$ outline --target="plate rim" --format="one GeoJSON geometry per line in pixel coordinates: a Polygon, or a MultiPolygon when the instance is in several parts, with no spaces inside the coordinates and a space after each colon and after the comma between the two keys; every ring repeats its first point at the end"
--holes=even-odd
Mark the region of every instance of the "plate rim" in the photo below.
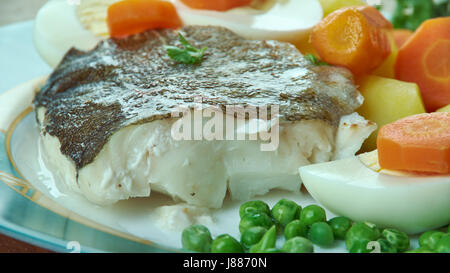
{"type": "MultiPolygon", "coordinates": [[[[13,169],[20,177],[4,171],[0,171],[0,181],[20,195],[37,205],[66,219],[70,220],[99,232],[105,233],[117,237],[150,247],[149,251],[153,252],[184,253],[183,249],[174,248],[162,245],[153,241],[141,238],[94,221],[76,213],[54,201],[38,190],[28,181],[25,178],[20,171],[12,155],[11,144],[15,130],[22,120],[35,109],[31,105],[10,120],[12,120],[7,130],[0,129],[0,133],[5,134],[5,150],[7,158],[13,169]],[[42,198],[72,213],[69,215],[64,215],[61,211],[50,206],[43,202],[38,201],[42,198]],[[9,182],[5,181],[1,174],[8,176],[21,186],[21,191],[9,182]],[[29,194],[30,190],[34,191],[30,197],[29,194]]],[[[60,238],[53,237],[42,233],[38,235],[26,234],[21,232],[22,235],[28,236],[30,240],[49,243],[62,249],[67,249],[60,238]],[[53,239],[62,242],[57,242],[46,240],[41,238],[47,235],[53,239]]],[[[81,247],[88,252],[104,252],[104,250],[86,246],[81,247]]],[[[13,233],[16,231],[3,225],[0,223],[0,228],[13,233]]],[[[32,233],[40,232],[23,227],[32,233]]]]}

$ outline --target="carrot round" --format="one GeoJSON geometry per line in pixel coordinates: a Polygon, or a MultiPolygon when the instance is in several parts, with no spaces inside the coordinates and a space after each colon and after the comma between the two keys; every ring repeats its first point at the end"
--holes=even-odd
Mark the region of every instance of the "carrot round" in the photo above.
{"type": "Polygon", "coordinates": [[[204,9],[208,10],[225,11],[234,8],[242,6],[250,5],[252,1],[253,0],[181,0],[184,4],[192,8],[197,9],[204,9]]]}
{"type": "Polygon", "coordinates": [[[390,55],[391,51],[390,43],[386,31],[393,26],[374,8],[369,6],[365,7],[350,7],[340,9],[330,14],[314,27],[311,37],[312,44],[317,51],[322,60],[330,64],[347,67],[357,77],[371,72],[380,65],[390,55]]]}
{"type": "Polygon", "coordinates": [[[111,37],[120,38],[152,29],[163,28],[178,28],[182,26],[182,22],[173,4],[167,1],[153,0],[125,0],[113,4],[108,8],[107,17],[107,21],[109,32],[111,37]]]}
{"type": "Polygon", "coordinates": [[[410,30],[406,29],[396,29],[392,31],[392,32],[394,40],[398,48],[401,48],[406,42],[413,34],[414,33],[410,30]]]}
{"type": "Polygon", "coordinates": [[[382,127],[378,133],[377,144],[380,167],[387,169],[446,174],[450,174],[450,113],[441,113],[420,114],[408,117],[382,127]]]}
{"type": "Polygon", "coordinates": [[[414,82],[419,85],[421,92],[427,111],[431,112],[450,103],[450,17],[443,17],[425,21],[408,40],[399,51],[395,67],[396,78],[403,81],[414,82]]]}
{"type": "Polygon", "coordinates": [[[382,28],[390,29],[394,28],[393,27],[392,23],[383,16],[375,7],[367,5],[362,5],[364,6],[358,6],[354,7],[355,9],[359,11],[365,16],[368,21],[370,25],[382,28]]]}

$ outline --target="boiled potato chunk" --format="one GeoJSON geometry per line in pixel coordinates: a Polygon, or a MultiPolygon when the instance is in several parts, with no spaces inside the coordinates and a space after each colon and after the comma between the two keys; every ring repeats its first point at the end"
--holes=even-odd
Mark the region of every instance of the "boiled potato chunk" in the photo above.
{"type": "Polygon", "coordinates": [[[450,104],[446,106],[437,110],[436,112],[450,112],[450,104]]]}
{"type": "Polygon", "coordinates": [[[324,17],[336,10],[345,7],[363,5],[367,5],[364,1],[360,0],[319,0],[324,12],[324,17]]]}
{"type": "Polygon", "coordinates": [[[376,122],[378,126],[378,130],[369,137],[363,145],[362,151],[371,151],[376,149],[376,140],[378,131],[382,126],[402,118],[416,114],[425,113],[425,110],[418,85],[414,83],[410,83],[371,75],[363,78],[358,82],[359,86],[359,90],[365,99],[363,105],[358,109],[358,113],[367,119],[376,122]]]}

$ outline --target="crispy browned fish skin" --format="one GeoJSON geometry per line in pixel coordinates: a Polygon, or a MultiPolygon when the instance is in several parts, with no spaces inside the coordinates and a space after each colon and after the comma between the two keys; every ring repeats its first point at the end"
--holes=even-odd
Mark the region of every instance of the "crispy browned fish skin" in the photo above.
{"type": "Polygon", "coordinates": [[[193,106],[194,97],[202,97],[204,106],[247,105],[259,106],[280,105],[280,122],[317,119],[324,120],[337,127],[340,117],[353,112],[362,102],[360,95],[354,86],[351,74],[345,69],[327,66],[313,67],[293,45],[276,41],[255,41],[243,39],[225,28],[215,27],[187,26],[181,30],[185,37],[196,47],[208,47],[203,63],[196,65],[177,64],[167,56],[164,45],[178,45],[178,31],[168,30],[151,31],[119,40],[110,39],[102,42],[92,51],[84,52],[73,49],[68,52],[35,99],[35,107],[46,107],[45,132],[57,137],[61,144],[61,152],[73,160],[77,170],[92,162],[113,133],[124,127],[170,117],[174,107],[181,105],[193,106]]]}

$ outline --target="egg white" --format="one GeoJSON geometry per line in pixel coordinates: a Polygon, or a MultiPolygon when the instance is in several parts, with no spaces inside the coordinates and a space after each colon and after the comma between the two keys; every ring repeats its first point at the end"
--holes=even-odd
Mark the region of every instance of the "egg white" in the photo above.
{"type": "Polygon", "coordinates": [[[372,222],[382,227],[393,227],[410,234],[416,234],[427,230],[441,227],[450,223],[450,175],[444,175],[429,176],[405,175],[400,172],[375,171],[361,161],[367,162],[377,158],[372,155],[353,157],[341,160],[301,167],[299,171],[302,180],[309,193],[319,202],[333,213],[344,216],[356,221],[367,221],[372,222]]]}
{"type": "Polygon", "coordinates": [[[70,48],[75,47],[81,50],[91,50],[101,39],[83,27],[77,17],[75,10],[75,6],[71,5],[66,0],[53,0],[46,3],[39,11],[35,19],[33,36],[34,44],[38,52],[47,64],[54,68],[56,67],[66,53],[70,48]]]}
{"type": "Polygon", "coordinates": [[[260,10],[249,7],[236,8],[225,12],[193,9],[185,5],[179,0],[172,0],[181,18],[186,25],[216,25],[225,27],[248,39],[255,39],[278,40],[291,42],[295,44],[296,41],[304,39],[314,25],[318,23],[323,17],[323,10],[318,0],[272,0],[274,1],[269,10],[260,10]]]}

